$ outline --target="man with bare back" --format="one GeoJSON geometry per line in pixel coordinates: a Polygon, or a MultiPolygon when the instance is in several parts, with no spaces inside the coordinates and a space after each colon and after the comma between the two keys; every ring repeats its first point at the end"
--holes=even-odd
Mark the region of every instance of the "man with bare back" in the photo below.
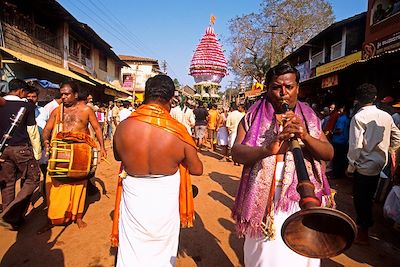
{"type": "Polygon", "coordinates": [[[145,101],[133,114],[118,125],[114,138],[114,154],[116,159],[121,160],[124,167],[122,183],[123,188],[120,206],[119,231],[119,245],[117,266],[173,266],[177,254],[180,224],[184,227],[192,227],[194,216],[193,199],[190,175],[201,175],[203,171],[203,165],[198,157],[196,147],[185,126],[174,119],[170,114],[171,104],[175,89],[173,81],[167,75],[158,75],[147,80],[145,88],[145,101]]]}
{"type": "MultiPolygon", "coordinates": [[[[89,136],[89,123],[94,130],[97,139],[100,145],[100,150],[101,158],[106,158],[106,153],[101,128],[91,107],[87,106],[84,102],[78,100],[78,86],[73,82],[64,82],[61,86],[60,91],[62,98],[62,105],[53,111],[43,131],[43,139],[47,151],[49,151],[50,141],[54,138],[87,143],[89,145],[93,147],[97,146],[96,142],[89,136]]],[[[50,228],[53,225],[64,225],[75,221],[80,229],[87,225],[82,219],[85,201],[87,181],[86,179],[80,180],[60,181],[53,177],[49,173],[46,183],[46,188],[48,200],[48,217],[51,222],[50,228]]]]}

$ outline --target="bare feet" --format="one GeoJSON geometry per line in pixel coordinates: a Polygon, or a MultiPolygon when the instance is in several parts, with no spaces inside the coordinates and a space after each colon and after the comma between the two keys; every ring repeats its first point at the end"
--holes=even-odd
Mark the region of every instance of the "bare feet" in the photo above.
{"type": "Polygon", "coordinates": [[[78,219],[77,218],[76,223],[80,229],[85,228],[87,225],[88,224],[81,219],[78,219]]]}

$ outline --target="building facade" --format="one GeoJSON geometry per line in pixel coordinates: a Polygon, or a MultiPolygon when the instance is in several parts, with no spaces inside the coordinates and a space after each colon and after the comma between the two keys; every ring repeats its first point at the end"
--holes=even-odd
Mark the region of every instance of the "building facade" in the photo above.
{"type": "Polygon", "coordinates": [[[161,73],[159,64],[157,60],[149,58],[133,56],[125,55],[119,55],[120,60],[121,60],[127,64],[122,67],[120,79],[123,81],[123,88],[135,94],[135,98],[137,102],[142,102],[144,99],[145,82],[146,84],[147,79],[161,73]]]}
{"type": "MultiPolygon", "coordinates": [[[[4,82],[13,78],[28,79],[32,81],[47,81],[55,85],[67,80],[75,80],[89,93],[93,95],[95,100],[102,101],[110,100],[116,97],[128,96],[129,92],[122,89],[120,78],[120,69],[125,63],[119,59],[108,44],[89,26],[78,21],[65,9],[57,2],[53,0],[45,0],[29,1],[12,0],[0,3],[0,33],[1,77],[4,82]]],[[[52,97],[46,93],[52,92],[45,90],[40,95],[40,100],[45,101],[52,97]]]]}
{"type": "Polygon", "coordinates": [[[335,23],[334,23],[311,39],[283,60],[289,60],[300,71],[300,82],[301,88],[299,96],[303,100],[316,103],[321,106],[326,105],[330,102],[342,99],[347,99],[351,98],[352,90],[361,82],[356,78],[361,74],[353,66],[362,59],[362,47],[364,40],[366,13],[365,12],[335,23]]]}

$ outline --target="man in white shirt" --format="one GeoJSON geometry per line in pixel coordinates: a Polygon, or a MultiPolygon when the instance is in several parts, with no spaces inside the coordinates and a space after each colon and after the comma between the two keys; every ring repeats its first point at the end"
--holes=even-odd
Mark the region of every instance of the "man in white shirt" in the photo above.
{"type": "Polygon", "coordinates": [[[29,89],[27,96],[27,100],[35,105],[35,119],[39,129],[39,133],[41,134],[43,129],[45,125],[45,122],[44,122],[39,119],[38,121],[38,119],[40,115],[44,110],[43,107],[39,106],[38,103],[39,90],[36,88],[31,86],[29,89]]]}
{"type": "Polygon", "coordinates": [[[356,89],[356,99],[359,103],[361,107],[351,120],[349,138],[349,151],[347,156],[349,160],[348,173],[354,173],[353,196],[355,208],[357,215],[356,222],[358,226],[358,234],[355,242],[359,244],[368,245],[368,228],[373,225],[372,210],[372,202],[375,191],[376,191],[380,173],[387,163],[388,159],[388,153],[395,150],[400,147],[400,131],[396,126],[391,116],[386,112],[379,109],[373,104],[376,99],[377,94],[377,90],[375,86],[371,84],[363,84],[356,89]]]}
{"type": "Polygon", "coordinates": [[[41,111],[39,115],[36,119],[37,123],[39,126],[39,127],[44,124],[43,128],[49,119],[50,115],[54,109],[55,109],[60,105],[62,101],[60,92],[57,90],[54,97],[54,100],[53,100],[45,105],[41,111]]]}
{"type": "Polygon", "coordinates": [[[132,112],[129,108],[131,106],[129,102],[124,102],[122,106],[124,107],[119,111],[119,113],[118,114],[120,122],[124,120],[130,116],[132,112]]]}
{"type": "Polygon", "coordinates": [[[171,109],[170,113],[172,117],[181,123],[185,126],[189,134],[192,135],[192,129],[195,125],[195,116],[192,109],[188,107],[188,105],[185,101],[181,101],[183,102],[171,109]]]}
{"type": "MultiPolygon", "coordinates": [[[[227,126],[229,136],[228,137],[228,146],[230,150],[232,148],[236,138],[238,126],[241,120],[245,115],[245,113],[243,105],[239,105],[239,107],[238,108],[236,104],[232,104],[232,107],[233,111],[228,114],[226,122],[226,128],[227,126]]],[[[239,165],[238,163],[234,162],[234,165],[239,165]]]]}

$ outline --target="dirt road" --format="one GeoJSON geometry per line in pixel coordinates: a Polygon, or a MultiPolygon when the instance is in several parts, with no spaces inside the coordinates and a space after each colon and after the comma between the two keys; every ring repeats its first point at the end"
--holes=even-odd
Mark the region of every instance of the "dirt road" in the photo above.
{"type": "MultiPolygon", "coordinates": [[[[45,223],[46,219],[41,197],[35,204],[26,219],[26,223],[19,232],[13,232],[0,228],[0,250],[1,266],[64,266],[73,267],[78,266],[103,267],[114,266],[115,256],[116,251],[111,249],[109,240],[112,221],[118,168],[119,164],[113,160],[112,155],[109,151],[109,158],[111,165],[104,163],[100,165],[96,174],[96,185],[101,192],[88,199],[88,208],[84,218],[88,225],[86,229],[78,229],[77,225],[73,224],[66,227],[56,227],[44,234],[37,236],[36,231],[45,223]]],[[[243,239],[238,239],[234,233],[234,224],[230,216],[230,208],[232,207],[242,168],[235,166],[231,163],[219,162],[219,155],[208,152],[202,152],[201,158],[205,167],[204,175],[200,177],[193,177],[193,182],[199,189],[199,194],[195,200],[196,215],[195,228],[181,230],[179,253],[176,267],[205,266],[243,266],[243,258],[242,249],[243,239]]],[[[323,260],[321,266],[396,266],[400,261],[400,234],[393,229],[388,221],[382,218],[381,210],[377,204],[376,209],[377,222],[371,233],[373,238],[369,247],[363,247],[355,245],[343,254],[331,259],[323,260]]],[[[351,184],[349,180],[341,179],[332,181],[332,186],[338,190],[337,198],[338,208],[354,216],[351,195],[351,184]]]]}

